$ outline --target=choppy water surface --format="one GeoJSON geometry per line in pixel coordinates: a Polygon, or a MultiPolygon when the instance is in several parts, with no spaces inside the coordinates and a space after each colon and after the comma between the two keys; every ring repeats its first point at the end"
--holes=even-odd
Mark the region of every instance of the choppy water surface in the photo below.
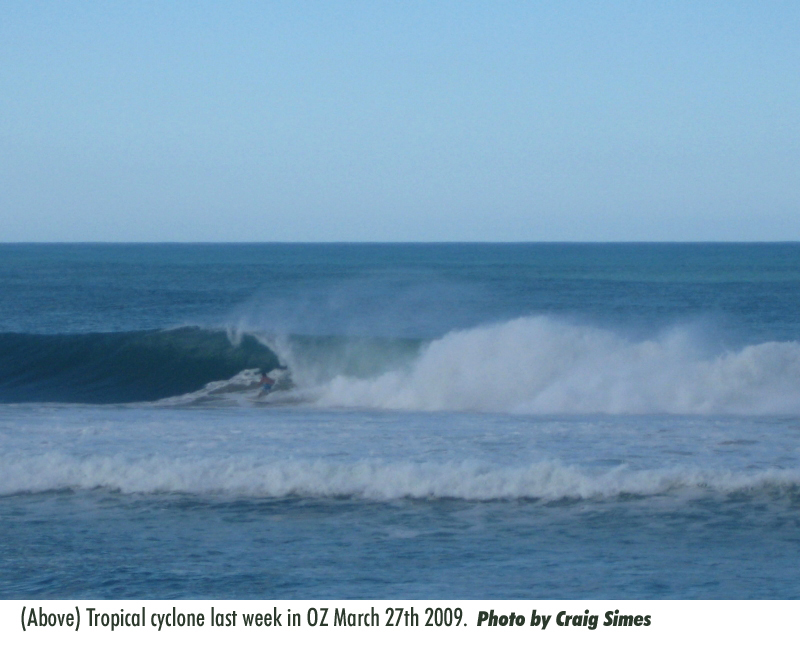
{"type": "Polygon", "coordinates": [[[800,245],[26,246],[0,246],[0,592],[7,597],[512,598],[797,598],[800,525],[800,245]],[[272,394],[258,393],[261,370],[278,379],[272,394]]]}

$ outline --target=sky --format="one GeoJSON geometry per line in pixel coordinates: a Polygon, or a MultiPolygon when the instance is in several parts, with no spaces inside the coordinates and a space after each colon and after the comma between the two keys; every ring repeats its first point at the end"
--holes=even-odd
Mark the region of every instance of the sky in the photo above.
{"type": "Polygon", "coordinates": [[[0,242],[42,241],[725,241],[800,240],[800,3],[719,1],[514,2],[430,1],[149,2],[0,0],[0,242]]]}

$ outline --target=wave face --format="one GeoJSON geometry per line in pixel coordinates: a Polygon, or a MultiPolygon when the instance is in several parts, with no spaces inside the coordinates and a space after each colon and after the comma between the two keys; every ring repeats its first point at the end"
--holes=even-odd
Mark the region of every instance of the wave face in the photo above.
{"type": "Polygon", "coordinates": [[[63,402],[103,404],[158,400],[197,391],[210,382],[229,379],[247,369],[259,368],[269,371],[280,366],[277,355],[250,335],[242,335],[234,344],[224,332],[187,327],[173,330],[49,335],[14,333],[0,333],[0,402],[63,402]]]}
{"type": "Polygon", "coordinates": [[[422,410],[464,410],[543,414],[655,414],[765,414],[800,413],[800,345],[796,342],[769,342],[747,346],[734,351],[713,351],[703,337],[689,328],[675,328],[653,338],[639,341],[599,328],[567,323],[551,317],[536,316],[450,333],[426,345],[407,367],[388,371],[376,377],[364,378],[340,375],[317,387],[319,405],[422,410]]]}

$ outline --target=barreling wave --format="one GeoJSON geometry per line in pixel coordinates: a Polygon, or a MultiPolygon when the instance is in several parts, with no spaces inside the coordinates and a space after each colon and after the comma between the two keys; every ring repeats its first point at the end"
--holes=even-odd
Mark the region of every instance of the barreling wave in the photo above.
{"type": "Polygon", "coordinates": [[[768,342],[726,350],[711,347],[690,328],[672,328],[648,339],[636,340],[606,329],[571,323],[547,316],[534,316],[453,332],[433,341],[334,336],[266,335],[256,332],[228,332],[189,328],[161,331],[67,335],[0,334],[0,402],[117,403],[159,401],[167,405],[249,402],[234,397],[247,389],[257,389],[257,372],[286,367],[279,389],[266,402],[287,404],[314,403],[320,406],[431,411],[441,410],[539,414],[800,414],[800,343],[792,341],[768,342]]]}
{"type": "Polygon", "coordinates": [[[213,381],[227,380],[247,370],[256,368],[268,371],[281,366],[275,353],[251,335],[240,336],[234,343],[225,332],[186,327],[180,329],[130,332],[48,335],[13,333],[0,333],[0,402],[122,403],[163,399],[197,391],[213,381]]]}
{"type": "Polygon", "coordinates": [[[742,494],[746,493],[796,497],[800,494],[800,472],[774,469],[745,473],[684,468],[640,470],[621,467],[603,472],[591,472],[582,468],[549,461],[514,467],[504,467],[472,461],[441,463],[388,462],[364,460],[352,463],[283,460],[265,461],[243,458],[177,458],[155,457],[133,459],[120,456],[76,457],[55,453],[30,457],[0,457],[0,495],[66,490],[89,490],[99,488],[126,493],[163,493],[265,497],[351,497],[369,500],[416,499],[456,499],[480,501],[530,499],[543,501],[605,499],[633,496],[647,497],[671,494],[691,496],[742,494]]]}

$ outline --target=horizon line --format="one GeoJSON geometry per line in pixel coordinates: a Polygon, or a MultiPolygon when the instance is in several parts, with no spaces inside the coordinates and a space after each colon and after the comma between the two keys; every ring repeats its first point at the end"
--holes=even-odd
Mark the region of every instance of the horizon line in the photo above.
{"type": "Polygon", "coordinates": [[[103,240],[65,241],[0,241],[0,246],[9,245],[636,245],[707,245],[711,244],[730,245],[769,244],[795,244],[800,243],[799,239],[761,240],[718,240],[709,239],[684,241],[678,240],[613,240],[603,241],[581,240],[536,240],[514,241],[477,241],[473,240],[455,241],[444,240],[440,241],[379,241],[357,240],[303,241],[284,240],[240,241],[169,241],[150,241],[146,240],[124,241],[103,240]]]}

